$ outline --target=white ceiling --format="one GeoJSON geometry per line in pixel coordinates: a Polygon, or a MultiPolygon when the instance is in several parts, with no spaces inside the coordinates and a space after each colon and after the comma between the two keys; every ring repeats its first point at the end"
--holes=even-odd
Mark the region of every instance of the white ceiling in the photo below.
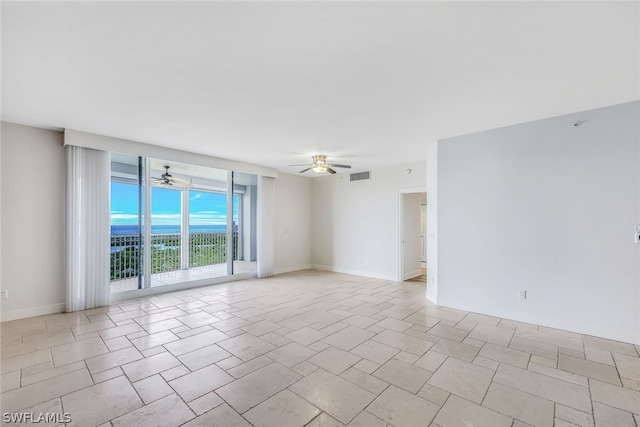
{"type": "Polygon", "coordinates": [[[426,141],[640,99],[640,4],[636,2],[481,2],[10,2],[2,1],[2,120],[52,129],[69,128],[262,165],[294,173],[288,164],[309,162],[311,154],[327,154],[332,162],[353,164],[354,170],[426,159],[426,141]]]}

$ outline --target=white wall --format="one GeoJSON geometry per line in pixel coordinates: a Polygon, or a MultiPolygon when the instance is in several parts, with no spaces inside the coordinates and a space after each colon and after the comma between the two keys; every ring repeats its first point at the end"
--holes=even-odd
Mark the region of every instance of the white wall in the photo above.
{"type": "Polygon", "coordinates": [[[65,291],[64,275],[65,265],[65,176],[66,172],[62,133],[6,123],[2,123],[1,136],[2,235],[1,246],[1,264],[2,290],[9,290],[9,298],[0,300],[3,320],[64,311],[65,291]]]}
{"type": "Polygon", "coordinates": [[[426,297],[436,305],[438,302],[438,282],[437,278],[438,264],[437,225],[438,190],[438,141],[429,141],[427,144],[427,199],[426,218],[427,224],[426,232],[427,276],[427,286],[426,297]]]}
{"type": "Polygon", "coordinates": [[[275,242],[275,255],[274,270],[276,274],[291,271],[311,268],[311,196],[312,188],[310,179],[304,177],[281,173],[276,180],[275,242]]]}
{"type": "Polygon", "coordinates": [[[633,241],[633,230],[640,221],[640,101],[439,141],[437,148],[437,283],[437,304],[640,344],[640,244],[633,241]],[[520,288],[527,290],[527,300],[517,299],[520,288]],[[579,128],[571,125],[577,120],[584,122],[579,128]]]}
{"type": "Polygon", "coordinates": [[[424,188],[426,181],[426,166],[424,161],[408,164],[371,170],[371,179],[351,182],[348,174],[327,175],[313,179],[312,222],[312,257],[315,268],[389,280],[398,280],[399,205],[401,189],[420,187],[424,188]],[[411,174],[404,173],[408,168],[412,170],[411,174]]]}

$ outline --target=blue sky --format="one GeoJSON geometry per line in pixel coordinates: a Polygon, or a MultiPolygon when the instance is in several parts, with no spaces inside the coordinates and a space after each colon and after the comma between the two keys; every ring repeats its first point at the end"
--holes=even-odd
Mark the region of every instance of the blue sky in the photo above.
{"type": "MultiPolygon", "coordinates": [[[[218,193],[190,190],[190,225],[226,225],[226,195],[218,193]]],[[[111,182],[111,225],[137,225],[138,207],[138,201],[137,186],[111,182]]],[[[156,187],[152,187],[152,225],[181,225],[180,215],[181,196],[180,191],[156,187]]],[[[234,218],[237,219],[238,211],[237,194],[234,198],[234,218]]]]}

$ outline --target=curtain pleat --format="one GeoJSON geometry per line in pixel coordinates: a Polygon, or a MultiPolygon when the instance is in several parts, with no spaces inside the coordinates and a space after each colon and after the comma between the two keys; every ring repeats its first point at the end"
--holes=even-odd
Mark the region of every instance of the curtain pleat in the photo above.
{"type": "Polygon", "coordinates": [[[109,258],[110,254],[110,210],[109,206],[110,178],[110,157],[108,152],[68,145],[65,147],[67,159],[67,283],[66,308],[68,312],[92,308],[109,304],[110,288],[109,258]]]}
{"type": "Polygon", "coordinates": [[[263,176],[259,176],[257,184],[257,278],[263,278],[272,276],[274,271],[274,245],[275,233],[275,197],[276,179],[263,176]]]}

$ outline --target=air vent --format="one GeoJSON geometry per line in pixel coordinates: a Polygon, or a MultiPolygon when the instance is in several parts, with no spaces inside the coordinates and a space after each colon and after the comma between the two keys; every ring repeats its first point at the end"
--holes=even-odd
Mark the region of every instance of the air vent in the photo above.
{"type": "Polygon", "coordinates": [[[350,174],[350,181],[353,181],[366,180],[370,179],[370,171],[365,171],[367,172],[354,173],[350,174]]]}

